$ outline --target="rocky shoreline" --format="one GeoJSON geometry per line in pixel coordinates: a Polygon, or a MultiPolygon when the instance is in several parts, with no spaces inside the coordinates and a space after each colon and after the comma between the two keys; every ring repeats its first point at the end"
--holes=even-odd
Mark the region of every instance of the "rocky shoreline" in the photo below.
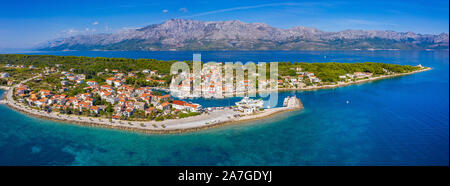
{"type": "MultiPolygon", "coordinates": [[[[282,113],[294,111],[303,109],[303,106],[296,108],[288,108],[286,107],[274,108],[268,112],[264,112],[242,117],[234,120],[234,119],[227,120],[212,124],[207,125],[203,125],[189,128],[163,129],[156,129],[140,128],[139,126],[133,125],[135,127],[129,126],[125,126],[128,124],[124,123],[121,125],[110,125],[98,123],[94,121],[83,121],[72,119],[68,119],[56,118],[52,115],[38,114],[28,111],[24,109],[20,109],[16,106],[13,106],[9,104],[4,104],[14,110],[30,116],[42,119],[54,121],[69,124],[74,124],[86,126],[95,127],[114,129],[143,133],[150,134],[178,134],[191,132],[195,132],[201,130],[210,129],[224,126],[233,125],[269,118],[277,115],[282,113]]],[[[115,120],[114,122],[120,122],[115,120]]],[[[141,123],[140,121],[136,123],[141,123]]]]}

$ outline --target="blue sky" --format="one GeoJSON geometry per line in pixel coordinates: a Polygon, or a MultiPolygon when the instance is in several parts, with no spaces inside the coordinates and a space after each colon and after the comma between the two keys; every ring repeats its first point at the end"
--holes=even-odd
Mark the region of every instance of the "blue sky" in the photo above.
{"type": "Polygon", "coordinates": [[[348,29],[409,31],[421,33],[439,34],[443,32],[448,33],[449,27],[449,1],[441,0],[411,1],[395,1],[389,0],[367,1],[303,1],[263,0],[254,1],[232,0],[199,0],[195,1],[181,0],[150,1],[136,0],[119,1],[115,0],[76,0],[71,1],[55,0],[28,1],[24,0],[0,0],[0,48],[26,48],[51,39],[81,34],[112,33],[125,29],[142,27],[151,24],[159,23],[172,18],[178,18],[208,21],[239,20],[246,22],[263,22],[279,28],[290,28],[296,26],[308,26],[327,31],[338,31],[348,29]]]}

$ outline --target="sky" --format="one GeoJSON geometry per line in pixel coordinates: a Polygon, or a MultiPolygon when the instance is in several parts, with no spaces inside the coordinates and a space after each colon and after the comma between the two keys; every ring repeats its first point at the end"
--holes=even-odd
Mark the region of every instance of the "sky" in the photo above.
{"type": "Polygon", "coordinates": [[[152,24],[157,24],[173,18],[212,21],[240,20],[244,22],[262,22],[278,28],[291,28],[297,26],[314,27],[326,31],[339,31],[349,29],[378,30],[390,30],[404,32],[410,31],[425,34],[433,34],[448,33],[449,27],[449,1],[443,0],[402,1],[388,0],[359,1],[353,2],[349,0],[331,1],[311,0],[307,1],[261,0],[256,1],[250,0],[195,0],[154,0],[150,1],[138,0],[39,0],[0,0],[0,49],[15,48],[29,48],[49,40],[76,35],[84,34],[115,33],[125,29],[139,28],[152,24]]]}

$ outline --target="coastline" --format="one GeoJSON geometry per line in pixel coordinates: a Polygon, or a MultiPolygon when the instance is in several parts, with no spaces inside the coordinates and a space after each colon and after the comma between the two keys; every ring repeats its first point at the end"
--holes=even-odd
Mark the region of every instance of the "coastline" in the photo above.
{"type": "MultiPolygon", "coordinates": [[[[12,87],[4,91],[3,98],[7,100],[1,100],[1,103],[16,111],[38,118],[65,123],[96,127],[116,129],[151,134],[177,134],[219,127],[227,125],[233,125],[241,123],[264,119],[279,114],[303,109],[303,105],[294,108],[290,107],[282,107],[267,109],[261,112],[236,118],[235,115],[240,113],[230,109],[218,110],[214,111],[210,114],[204,114],[187,118],[166,120],[158,122],[154,121],[126,121],[114,120],[110,123],[108,118],[97,118],[81,116],[71,116],[63,114],[59,115],[55,113],[49,113],[32,109],[19,103],[12,99],[12,91],[15,87],[12,87]]],[[[387,75],[345,83],[334,85],[327,85],[309,88],[279,89],[280,91],[303,90],[310,90],[334,88],[389,78],[391,77],[402,76],[430,70],[433,68],[428,68],[406,73],[387,75]]],[[[34,78],[31,78],[20,83],[23,83],[34,78]]]]}
{"type": "MultiPolygon", "coordinates": [[[[356,84],[362,84],[368,82],[386,79],[390,78],[395,77],[403,76],[431,70],[432,70],[431,66],[423,69],[415,71],[397,74],[385,75],[374,77],[367,79],[363,79],[345,83],[330,85],[325,85],[313,87],[297,88],[279,88],[276,90],[271,90],[257,91],[260,92],[264,92],[283,91],[309,91],[323,89],[330,89],[335,88],[348,86],[356,84]]],[[[254,93],[256,92],[252,92],[250,93],[254,93]]]]}
{"type": "MultiPolygon", "coordinates": [[[[295,108],[282,107],[267,109],[262,112],[237,118],[234,118],[216,122],[218,123],[198,125],[199,122],[205,122],[211,118],[204,118],[205,114],[200,115],[187,118],[166,120],[158,122],[154,121],[138,122],[140,121],[130,121],[134,124],[129,126],[128,121],[113,120],[113,123],[109,124],[107,118],[102,118],[101,122],[97,120],[85,120],[87,117],[82,116],[83,120],[77,120],[77,116],[72,116],[68,119],[60,118],[54,115],[48,114],[44,114],[44,112],[34,112],[20,108],[16,105],[4,104],[9,108],[18,112],[37,118],[68,124],[72,124],[92,127],[96,127],[114,129],[136,132],[150,134],[178,134],[191,132],[231,125],[235,125],[268,118],[275,116],[282,113],[294,111],[303,109],[303,107],[295,108]],[[174,122],[181,123],[185,120],[189,120],[193,119],[200,119],[200,120],[188,122],[181,125],[189,125],[184,127],[169,125],[165,128],[161,128],[161,125],[168,124],[164,122],[174,122]],[[152,128],[151,124],[159,124],[158,129],[152,128]],[[146,127],[143,127],[138,124],[144,123],[146,127]]],[[[222,110],[218,110],[215,114],[221,115],[222,110]]]]}
{"type": "Polygon", "coordinates": [[[386,79],[390,78],[395,77],[403,76],[413,74],[430,70],[432,70],[431,66],[423,69],[415,71],[404,73],[387,75],[383,75],[381,76],[358,80],[350,82],[332,85],[325,85],[317,87],[299,88],[293,88],[295,89],[287,88],[282,88],[281,91],[303,90],[309,90],[328,89],[342,87],[351,85],[356,84],[360,84],[368,82],[386,79]]]}

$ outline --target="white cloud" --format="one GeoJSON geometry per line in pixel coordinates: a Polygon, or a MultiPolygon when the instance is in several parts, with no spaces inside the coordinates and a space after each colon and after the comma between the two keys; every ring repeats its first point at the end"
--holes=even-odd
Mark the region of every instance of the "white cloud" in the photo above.
{"type": "Polygon", "coordinates": [[[122,30],[133,30],[140,29],[143,27],[122,27],[122,30]]]}
{"type": "Polygon", "coordinates": [[[72,28],[70,29],[69,29],[65,32],[68,34],[75,34],[79,32],[78,30],[72,28]]]}
{"type": "Polygon", "coordinates": [[[91,24],[95,25],[100,24],[98,23],[100,22],[96,21],[91,24]]]}
{"type": "Polygon", "coordinates": [[[199,13],[188,16],[181,16],[184,17],[194,17],[208,15],[220,13],[230,12],[234,11],[243,10],[254,9],[268,7],[276,7],[285,6],[290,7],[294,6],[301,7],[313,7],[317,6],[321,7],[326,6],[331,6],[331,4],[329,3],[325,3],[317,2],[319,3],[311,2],[296,3],[292,2],[283,2],[281,3],[276,3],[262,4],[250,6],[244,6],[228,8],[204,12],[199,13]]]}
{"type": "Polygon", "coordinates": [[[186,8],[180,8],[179,11],[185,13],[189,12],[188,11],[188,9],[186,8]]]}
{"type": "Polygon", "coordinates": [[[167,13],[168,11],[169,10],[165,9],[161,11],[164,13],[167,13]]]}
{"type": "Polygon", "coordinates": [[[69,37],[79,35],[84,35],[95,34],[97,30],[96,29],[88,28],[81,29],[69,28],[70,29],[65,29],[56,34],[58,38],[59,37],[69,37]]]}
{"type": "Polygon", "coordinates": [[[81,32],[79,30],[72,28],[68,28],[70,29],[66,29],[62,30],[58,33],[56,33],[56,37],[68,37],[77,35],[81,32]]]}
{"type": "Polygon", "coordinates": [[[245,6],[229,8],[216,10],[212,11],[204,12],[196,14],[187,17],[193,17],[207,15],[219,13],[229,12],[231,11],[242,10],[260,8],[265,7],[282,6],[295,6],[299,4],[297,3],[273,3],[269,4],[263,4],[251,6],[245,6]]]}
{"type": "Polygon", "coordinates": [[[64,30],[63,30],[59,33],[57,34],[59,38],[60,37],[67,37],[77,35],[81,32],[79,30],[72,28],[64,30]]]}

